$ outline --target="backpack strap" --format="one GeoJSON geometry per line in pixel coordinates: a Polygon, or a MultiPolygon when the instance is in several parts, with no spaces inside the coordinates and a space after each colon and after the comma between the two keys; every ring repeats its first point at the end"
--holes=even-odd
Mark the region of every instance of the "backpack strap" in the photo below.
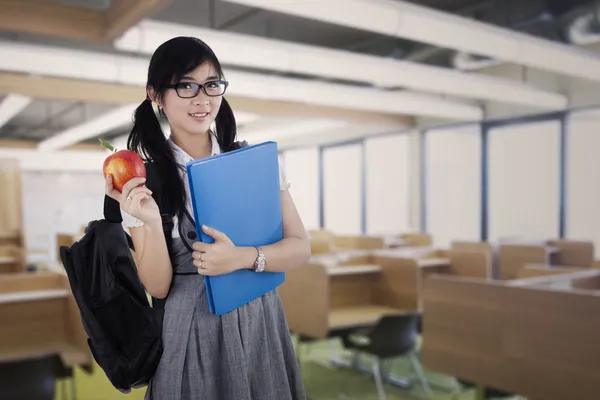
{"type": "Polygon", "coordinates": [[[173,215],[174,213],[170,206],[170,202],[163,200],[162,182],[159,178],[157,167],[154,163],[148,163],[146,166],[146,186],[152,191],[152,195],[159,209],[161,215],[163,231],[167,245],[169,255],[172,255],[172,230],[174,226],[173,219],[173,215]]]}
{"type": "Polygon", "coordinates": [[[107,195],[105,195],[104,202],[104,218],[109,222],[118,223],[122,223],[122,218],[120,210],[120,206],[119,202],[113,199],[107,195]]]}
{"type": "MultiPolygon", "coordinates": [[[[109,222],[114,223],[122,223],[122,217],[119,202],[113,199],[107,195],[105,195],[104,202],[104,219],[109,222]]],[[[132,239],[129,234],[125,233],[129,248],[135,251],[134,246],[132,239]]]]}

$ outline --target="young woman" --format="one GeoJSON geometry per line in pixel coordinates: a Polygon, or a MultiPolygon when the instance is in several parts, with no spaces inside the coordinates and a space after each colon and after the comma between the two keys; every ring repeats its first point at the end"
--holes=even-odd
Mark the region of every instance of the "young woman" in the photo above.
{"type": "Polygon", "coordinates": [[[150,60],[147,84],[147,99],[136,109],[134,126],[128,140],[128,147],[144,157],[161,185],[160,209],[144,179],[136,178],[128,182],[120,193],[114,189],[109,175],[106,182],[106,195],[119,202],[124,224],[129,227],[136,253],[140,279],[151,296],[165,300],[163,330],[164,354],[146,393],[146,400],[289,400],[306,399],[293,347],[278,292],[274,290],[246,305],[220,317],[210,314],[204,284],[204,275],[220,275],[242,268],[253,269],[266,258],[266,271],[287,271],[306,263],[311,255],[306,233],[288,190],[288,184],[280,169],[280,179],[284,240],[261,248],[235,246],[225,234],[210,227],[201,228],[216,240],[214,244],[198,243],[184,165],[189,161],[235,149],[236,125],[232,110],[223,96],[227,87],[219,61],[211,49],[198,38],[178,37],[161,44],[150,60]],[[165,240],[162,216],[167,204],[172,211],[173,229],[165,240]],[[158,107],[160,116],[167,120],[172,134],[167,140],[153,109],[153,103],[158,107]],[[210,129],[215,121],[216,129],[210,129]]]}

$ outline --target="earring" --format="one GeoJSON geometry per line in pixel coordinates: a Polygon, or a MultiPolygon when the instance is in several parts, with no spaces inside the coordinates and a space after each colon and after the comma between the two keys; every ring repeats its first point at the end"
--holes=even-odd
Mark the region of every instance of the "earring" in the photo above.
{"type": "Polygon", "coordinates": [[[165,118],[166,118],[166,114],[164,112],[163,108],[161,106],[157,106],[158,108],[158,112],[160,117],[165,118]]]}

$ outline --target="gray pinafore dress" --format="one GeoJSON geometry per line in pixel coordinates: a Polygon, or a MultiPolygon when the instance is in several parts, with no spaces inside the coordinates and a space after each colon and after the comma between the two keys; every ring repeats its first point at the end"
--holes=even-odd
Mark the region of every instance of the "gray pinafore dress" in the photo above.
{"type": "Polygon", "coordinates": [[[302,400],[306,399],[292,342],[278,292],[274,290],[246,305],[219,317],[209,311],[203,276],[197,274],[189,247],[196,237],[195,227],[189,218],[182,218],[182,237],[172,239],[173,262],[174,273],[172,284],[165,306],[162,337],[164,346],[164,351],[158,367],[145,395],[145,400],[302,400]]]}

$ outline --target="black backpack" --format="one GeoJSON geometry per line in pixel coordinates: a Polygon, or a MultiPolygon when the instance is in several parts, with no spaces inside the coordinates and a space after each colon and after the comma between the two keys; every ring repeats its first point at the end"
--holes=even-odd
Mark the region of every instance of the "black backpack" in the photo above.
{"type": "MultiPolygon", "coordinates": [[[[84,237],[69,247],[61,246],[60,255],[69,279],[71,289],[79,308],[84,328],[88,336],[88,343],[94,358],[114,387],[123,392],[148,385],[159,363],[163,348],[161,336],[165,299],[151,298],[152,307],[138,275],[137,269],[130,251],[133,247],[132,239],[123,230],[119,203],[105,195],[104,208],[105,219],[91,222],[86,229],[84,237]]],[[[169,253],[172,254],[171,233],[173,227],[172,214],[168,202],[162,202],[162,187],[156,165],[152,163],[146,163],[146,184],[160,209],[164,233],[169,253]]],[[[234,143],[230,151],[248,146],[246,141],[234,143]]]]}
{"type": "Polygon", "coordinates": [[[161,336],[163,313],[163,308],[151,307],[130,251],[131,244],[120,223],[98,220],[88,224],[85,235],[70,247],[64,246],[60,247],[60,255],[67,274],[73,294],[79,308],[84,328],[88,336],[88,343],[94,358],[114,387],[123,392],[129,392],[131,388],[147,386],[160,360],[163,349],[161,336]]]}

